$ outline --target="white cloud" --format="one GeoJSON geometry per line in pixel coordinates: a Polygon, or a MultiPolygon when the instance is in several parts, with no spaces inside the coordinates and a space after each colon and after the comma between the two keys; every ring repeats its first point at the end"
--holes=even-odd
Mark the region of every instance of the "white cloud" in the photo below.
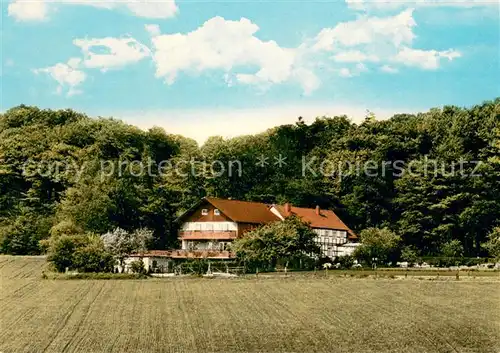
{"type": "Polygon", "coordinates": [[[384,65],[379,69],[383,72],[393,74],[398,73],[399,71],[398,69],[393,67],[389,65],[384,65]]]}
{"type": "Polygon", "coordinates": [[[68,61],[68,65],[73,68],[78,68],[80,65],[82,61],[80,58],[77,58],[73,57],[75,58],[70,58],[68,61]]]}
{"type": "Polygon", "coordinates": [[[376,55],[364,53],[358,50],[350,50],[346,51],[343,51],[338,53],[333,56],[332,55],[332,59],[338,62],[362,62],[364,61],[377,62],[379,59],[376,55]]]}
{"type": "MultiPolygon", "coordinates": [[[[316,37],[312,48],[317,51],[324,51],[333,53],[332,59],[336,62],[343,63],[369,63],[380,62],[382,66],[378,69],[384,72],[395,73],[399,70],[393,65],[400,65],[416,67],[423,69],[437,69],[440,65],[441,61],[446,58],[450,61],[461,56],[458,51],[451,49],[442,51],[411,48],[413,41],[416,37],[413,30],[417,25],[413,17],[413,9],[407,9],[393,16],[381,17],[362,15],[357,20],[339,23],[336,27],[323,29],[316,37]]],[[[358,68],[344,67],[338,70],[340,76],[345,77],[357,76],[368,69],[365,65],[363,69],[358,68]]]]}
{"type": "Polygon", "coordinates": [[[133,63],[137,62],[149,56],[150,52],[149,48],[131,37],[121,38],[105,37],[107,38],[83,39],[76,39],[72,42],[77,46],[80,47],[84,55],[83,66],[87,68],[97,68],[103,71],[113,68],[118,68],[133,63]]]}
{"type": "Polygon", "coordinates": [[[359,63],[353,67],[349,68],[344,67],[339,70],[338,71],[339,76],[342,77],[347,78],[357,76],[358,76],[362,73],[367,72],[370,70],[363,63],[359,63]]]}
{"type": "Polygon", "coordinates": [[[195,30],[186,34],[178,33],[172,34],[154,35],[152,39],[153,47],[153,58],[156,65],[156,76],[164,79],[167,84],[173,84],[180,72],[199,73],[209,70],[221,70],[228,74],[234,74],[235,81],[242,84],[255,85],[261,88],[265,89],[274,84],[278,84],[290,81],[297,81],[303,88],[305,93],[309,93],[319,85],[319,81],[307,64],[305,54],[301,48],[287,48],[281,47],[274,41],[262,41],[254,35],[260,28],[245,17],[237,21],[226,20],[221,17],[214,17],[195,30]]]}
{"type": "Polygon", "coordinates": [[[145,25],[145,28],[148,33],[153,36],[157,36],[160,35],[161,31],[159,25],[155,24],[149,24],[145,25]]]}
{"type": "Polygon", "coordinates": [[[72,58],[66,63],[57,63],[56,65],[44,68],[39,68],[32,71],[36,74],[45,73],[49,75],[59,84],[56,91],[58,94],[62,94],[63,91],[67,89],[66,95],[70,96],[81,93],[77,88],[80,84],[84,82],[86,78],[86,74],[82,71],[77,69],[76,65],[80,62],[78,58],[72,58]]]}
{"type": "Polygon", "coordinates": [[[129,0],[126,2],[129,10],[139,17],[152,18],[170,18],[175,16],[178,12],[178,8],[174,0],[160,0],[162,1],[154,0],[129,0]]]}
{"type": "Polygon", "coordinates": [[[110,69],[122,67],[139,61],[146,57],[150,56],[150,52],[149,48],[130,37],[124,38],[119,38],[105,37],[107,38],[85,39],[76,39],[72,42],[77,46],[81,48],[83,55],[83,59],[75,57],[71,58],[65,63],[58,63],[53,66],[33,70],[34,74],[46,73],[59,83],[56,93],[61,94],[65,88],[68,88],[67,96],[83,93],[75,88],[87,79],[87,75],[82,69],[99,69],[104,72],[110,69]]]}
{"type": "Polygon", "coordinates": [[[492,0],[409,0],[389,0],[391,1],[383,0],[345,0],[349,7],[356,10],[368,10],[375,9],[385,10],[398,9],[408,7],[418,8],[419,7],[461,7],[465,8],[494,6],[498,7],[498,1],[492,0]]]}
{"type": "Polygon", "coordinates": [[[353,75],[350,70],[351,69],[345,68],[341,68],[339,71],[339,75],[342,77],[352,77],[353,75]]]}
{"type": "Polygon", "coordinates": [[[339,23],[334,28],[324,28],[317,36],[314,48],[318,50],[334,50],[340,47],[350,47],[369,44],[376,42],[390,43],[396,46],[403,44],[411,44],[415,36],[412,29],[416,24],[412,15],[412,9],[408,9],[394,16],[384,17],[376,17],[360,16],[357,20],[339,23]]]}
{"type": "Polygon", "coordinates": [[[422,50],[405,47],[394,57],[394,61],[401,63],[407,66],[419,67],[423,69],[429,70],[433,70],[438,68],[442,59],[447,59],[450,61],[461,56],[460,52],[453,50],[440,51],[432,50],[422,50]]]}
{"type": "Polygon", "coordinates": [[[293,78],[299,82],[300,82],[303,89],[305,95],[309,95],[318,88],[321,86],[321,82],[317,75],[312,71],[308,69],[302,68],[298,68],[293,71],[293,78]]]}
{"type": "Polygon", "coordinates": [[[38,21],[47,19],[50,11],[54,6],[61,5],[80,5],[89,6],[111,10],[118,9],[126,9],[139,17],[152,18],[170,18],[175,16],[178,12],[178,8],[174,0],[108,0],[104,1],[94,0],[13,0],[8,6],[8,14],[20,21],[38,21]]]}
{"type": "Polygon", "coordinates": [[[360,72],[365,72],[369,71],[367,67],[363,63],[359,63],[356,65],[356,69],[360,72]]]}
{"type": "Polygon", "coordinates": [[[47,7],[44,1],[40,0],[39,1],[33,0],[17,0],[8,4],[8,15],[14,18],[19,21],[41,21],[46,19],[47,13],[47,7]]]}
{"type": "Polygon", "coordinates": [[[104,72],[110,69],[123,67],[151,56],[156,68],[156,76],[169,84],[173,84],[180,73],[199,74],[215,71],[229,87],[240,84],[254,86],[262,92],[277,84],[295,83],[300,85],[305,95],[309,95],[320,86],[321,82],[315,70],[333,73],[342,77],[354,77],[373,70],[396,74],[402,66],[416,67],[429,70],[438,68],[444,59],[452,60],[461,56],[458,51],[451,49],[442,51],[411,48],[415,35],[413,30],[416,25],[411,8],[393,16],[383,17],[371,17],[364,15],[353,21],[343,22],[332,28],[325,28],[312,40],[307,40],[296,48],[282,47],[272,40],[264,41],[255,36],[260,27],[244,17],[237,21],[216,17],[208,20],[196,30],[186,33],[161,34],[158,24],[147,24],[144,28],[151,36],[151,49],[132,37],[116,38],[112,37],[75,39],[72,43],[81,48],[83,58],[72,58],[65,64],[58,64],[50,68],[43,69],[61,83],[72,85],[64,81],[70,70],[76,71],[71,75],[85,79],[84,69],[99,69],[104,72]],[[55,78],[55,68],[59,79],[55,78]]]}

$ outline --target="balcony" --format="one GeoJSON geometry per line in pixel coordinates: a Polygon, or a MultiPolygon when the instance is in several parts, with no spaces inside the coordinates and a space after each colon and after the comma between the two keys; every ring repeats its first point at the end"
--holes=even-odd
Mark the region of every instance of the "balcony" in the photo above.
{"type": "Polygon", "coordinates": [[[209,231],[203,230],[205,231],[179,231],[179,240],[233,240],[237,238],[237,231],[209,231]]]}
{"type": "Polygon", "coordinates": [[[209,249],[203,250],[187,250],[151,250],[144,253],[138,254],[133,254],[129,257],[137,258],[136,257],[144,258],[145,257],[156,258],[163,257],[161,258],[182,259],[229,259],[234,258],[234,254],[232,252],[224,250],[213,250],[209,249]]]}

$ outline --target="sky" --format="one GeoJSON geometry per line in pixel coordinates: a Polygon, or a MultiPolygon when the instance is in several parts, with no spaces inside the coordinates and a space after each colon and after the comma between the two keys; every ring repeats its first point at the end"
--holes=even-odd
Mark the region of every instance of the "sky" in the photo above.
{"type": "Polygon", "coordinates": [[[212,134],[227,137],[260,132],[277,124],[294,123],[299,115],[310,121],[317,116],[346,114],[356,121],[362,120],[368,109],[381,119],[403,112],[412,113],[446,105],[470,106],[500,96],[500,14],[498,1],[428,0],[405,1],[359,0],[310,1],[180,0],[1,0],[1,111],[23,104],[55,109],[71,108],[92,116],[112,116],[143,128],[161,126],[169,133],[179,133],[202,142],[212,134]]]}

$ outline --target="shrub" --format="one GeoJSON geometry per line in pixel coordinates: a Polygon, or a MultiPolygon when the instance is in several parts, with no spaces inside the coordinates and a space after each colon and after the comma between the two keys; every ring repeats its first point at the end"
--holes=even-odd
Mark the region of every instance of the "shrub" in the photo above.
{"type": "Polygon", "coordinates": [[[58,272],[64,272],[67,268],[71,270],[76,270],[82,272],[109,272],[113,270],[114,261],[110,253],[105,250],[104,245],[99,237],[92,235],[63,235],[55,239],[52,239],[49,246],[49,252],[47,260],[51,263],[58,272]]]}
{"type": "Polygon", "coordinates": [[[131,271],[136,274],[145,274],[147,273],[147,269],[146,269],[142,260],[143,259],[139,259],[132,262],[131,261],[130,267],[131,271]]]}
{"type": "Polygon", "coordinates": [[[196,258],[191,260],[186,261],[181,264],[182,271],[185,273],[193,273],[197,275],[202,275],[208,272],[208,262],[206,259],[200,258],[196,258]]]}
{"type": "Polygon", "coordinates": [[[77,280],[81,279],[100,280],[117,280],[140,279],[145,279],[150,278],[143,274],[117,273],[92,273],[82,273],[70,274],[56,273],[42,274],[42,279],[63,280],[77,280]]]}
{"type": "Polygon", "coordinates": [[[353,267],[355,260],[353,256],[347,255],[343,255],[345,256],[340,256],[338,259],[338,263],[339,263],[341,268],[344,269],[349,269],[353,267]]]}
{"type": "Polygon", "coordinates": [[[441,254],[445,257],[459,257],[463,256],[464,250],[462,243],[459,240],[455,239],[456,240],[452,240],[445,243],[441,246],[441,254]]]}
{"type": "Polygon", "coordinates": [[[474,266],[488,262],[489,258],[481,258],[459,257],[422,257],[421,260],[432,266],[440,267],[461,266],[474,266]]]}
{"type": "Polygon", "coordinates": [[[55,269],[59,272],[64,272],[66,268],[72,269],[74,261],[73,260],[74,253],[77,247],[81,247],[83,241],[82,236],[72,236],[64,235],[52,241],[49,247],[49,254],[47,260],[52,263],[55,269]]]}
{"type": "Polygon", "coordinates": [[[488,237],[488,241],[482,244],[483,249],[484,249],[488,252],[489,256],[491,256],[498,260],[500,259],[500,227],[496,227],[489,233],[488,237]]]}
{"type": "Polygon", "coordinates": [[[411,266],[416,263],[418,262],[418,255],[417,251],[414,247],[408,246],[407,246],[402,249],[401,254],[401,260],[406,261],[411,266]]]}
{"type": "Polygon", "coordinates": [[[80,272],[111,272],[113,271],[115,260],[114,262],[113,256],[102,247],[91,244],[86,245],[86,246],[76,249],[73,258],[73,267],[80,272]]]}

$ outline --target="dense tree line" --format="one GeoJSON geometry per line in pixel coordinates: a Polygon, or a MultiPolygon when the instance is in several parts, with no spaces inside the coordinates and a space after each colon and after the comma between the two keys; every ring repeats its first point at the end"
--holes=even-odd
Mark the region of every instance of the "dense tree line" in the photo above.
{"type": "Polygon", "coordinates": [[[334,209],[355,232],[374,227],[390,229],[401,238],[401,246],[424,255],[441,254],[445,244],[458,240],[466,256],[486,255],[488,236],[500,222],[500,98],[468,108],[449,106],[417,114],[398,114],[387,120],[378,120],[370,113],[361,124],[354,124],[347,116],[321,117],[307,125],[300,117],[295,124],[279,126],[257,135],[232,138],[210,137],[201,148],[193,140],[169,134],[159,127],[144,131],[115,119],[91,118],[71,110],[42,110],[35,107],[20,106],[10,109],[0,116],[0,251],[14,254],[36,254],[44,250],[39,241],[53,236],[89,233],[102,234],[119,227],[127,231],[145,227],[155,232],[149,248],[167,248],[176,245],[175,218],[204,195],[275,203],[290,202],[294,205],[334,209]]]}

